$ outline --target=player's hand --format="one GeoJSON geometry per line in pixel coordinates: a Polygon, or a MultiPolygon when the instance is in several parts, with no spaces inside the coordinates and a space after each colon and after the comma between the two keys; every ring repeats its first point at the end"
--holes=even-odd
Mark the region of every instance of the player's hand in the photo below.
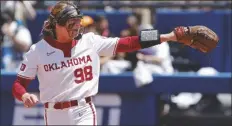
{"type": "Polygon", "coordinates": [[[28,108],[32,107],[38,103],[38,101],[39,101],[37,96],[33,94],[25,93],[24,95],[23,93],[22,100],[23,102],[25,107],[28,108]]]}

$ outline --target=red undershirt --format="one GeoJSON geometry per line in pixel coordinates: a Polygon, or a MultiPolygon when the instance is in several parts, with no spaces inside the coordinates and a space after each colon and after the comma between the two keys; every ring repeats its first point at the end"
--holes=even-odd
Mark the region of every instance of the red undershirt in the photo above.
{"type": "MultiPolygon", "coordinates": [[[[132,36],[130,37],[120,38],[117,45],[116,52],[130,52],[135,51],[141,49],[141,47],[139,43],[139,37],[137,36],[132,36]]],[[[12,89],[13,96],[19,100],[22,101],[22,99],[21,98],[23,94],[27,92],[26,89],[29,84],[31,80],[19,77],[18,75],[17,78],[14,83],[12,89]]],[[[53,39],[49,37],[45,37],[47,38],[44,38],[50,45],[54,47],[62,50],[64,54],[65,57],[70,57],[71,55],[71,51],[70,51],[72,47],[73,47],[77,44],[77,40],[73,40],[72,43],[60,43],[53,39]]]]}

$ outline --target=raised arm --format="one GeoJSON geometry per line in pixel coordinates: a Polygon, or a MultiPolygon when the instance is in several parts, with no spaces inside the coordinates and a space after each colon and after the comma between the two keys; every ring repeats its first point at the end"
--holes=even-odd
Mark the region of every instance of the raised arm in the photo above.
{"type": "Polygon", "coordinates": [[[120,38],[117,45],[116,52],[130,52],[145,48],[157,45],[163,42],[175,41],[177,40],[175,35],[174,32],[172,32],[165,34],[163,34],[159,35],[155,33],[157,33],[156,31],[158,30],[154,30],[154,36],[155,34],[159,37],[158,38],[150,36],[150,41],[149,39],[149,35],[148,37],[147,35],[147,40],[143,40],[146,39],[146,38],[143,38],[141,41],[141,36],[133,36],[122,38],[120,38]]]}
{"type": "Polygon", "coordinates": [[[132,36],[121,38],[116,37],[114,38],[108,38],[97,35],[94,35],[94,33],[90,33],[84,38],[91,38],[88,40],[90,40],[93,46],[97,52],[100,56],[111,56],[118,52],[129,52],[136,51],[141,49],[146,48],[160,44],[163,42],[175,42],[191,47],[200,51],[204,53],[210,52],[211,50],[215,48],[218,43],[219,40],[217,34],[215,33],[210,29],[204,26],[190,26],[186,27],[182,26],[180,26],[175,28],[169,33],[163,34],[159,34],[159,30],[151,29],[141,30],[138,36],[132,36]]]}
{"type": "Polygon", "coordinates": [[[182,26],[176,27],[172,32],[165,34],[159,34],[158,30],[151,29],[149,30],[142,30],[139,35],[140,36],[135,36],[123,38],[120,38],[118,43],[117,45],[116,52],[126,52],[135,51],[141,49],[146,48],[157,45],[163,42],[167,42],[172,41],[180,43],[198,50],[204,53],[210,52],[210,51],[216,47],[219,41],[219,39],[216,33],[210,29],[204,26],[199,25],[201,26],[190,26],[186,27],[182,26]]]}

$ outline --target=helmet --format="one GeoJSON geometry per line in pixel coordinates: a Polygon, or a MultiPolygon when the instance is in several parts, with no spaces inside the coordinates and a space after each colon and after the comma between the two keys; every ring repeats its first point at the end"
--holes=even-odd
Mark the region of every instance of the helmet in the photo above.
{"type": "Polygon", "coordinates": [[[68,19],[73,18],[82,18],[83,16],[83,15],[80,11],[79,7],[78,7],[72,3],[68,1],[62,1],[60,2],[59,2],[52,8],[50,16],[53,18],[54,18],[55,22],[62,26],[64,26],[68,19]]]}
{"type": "MultiPolygon", "coordinates": [[[[49,25],[49,28],[51,28],[53,37],[56,38],[55,31],[54,33],[55,25],[57,24],[61,26],[66,26],[68,24],[68,26],[66,28],[69,34],[69,36],[75,39],[79,39],[82,35],[84,31],[84,27],[81,26],[81,25],[77,28],[74,29],[74,25],[72,24],[69,25],[70,18],[71,19],[76,19],[80,21],[79,24],[80,22],[81,24],[81,20],[83,18],[83,14],[80,11],[79,7],[72,3],[73,2],[67,1],[60,1],[62,2],[58,2],[51,10],[51,13],[50,13],[48,21],[48,25],[45,25],[46,28],[49,25]]],[[[44,28],[45,30],[47,29],[45,28],[44,28]]]]}

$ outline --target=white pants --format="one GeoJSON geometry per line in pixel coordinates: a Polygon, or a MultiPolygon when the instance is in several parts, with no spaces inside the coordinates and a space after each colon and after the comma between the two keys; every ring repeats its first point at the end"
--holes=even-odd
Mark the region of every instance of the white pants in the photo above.
{"type": "Polygon", "coordinates": [[[44,116],[45,124],[48,125],[90,125],[94,126],[97,125],[96,109],[95,108],[94,104],[91,102],[83,105],[77,106],[72,107],[63,109],[62,110],[60,109],[46,108],[45,111],[44,116]]]}

